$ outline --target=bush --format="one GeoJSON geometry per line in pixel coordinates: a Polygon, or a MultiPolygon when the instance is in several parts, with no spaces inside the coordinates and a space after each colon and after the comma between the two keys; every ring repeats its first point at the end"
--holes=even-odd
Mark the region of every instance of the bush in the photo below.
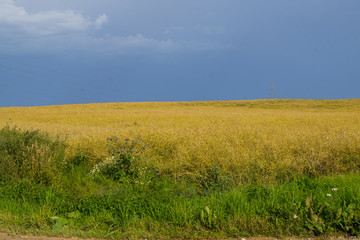
{"type": "Polygon", "coordinates": [[[122,144],[117,137],[111,137],[107,139],[107,144],[109,156],[103,161],[95,165],[91,173],[93,175],[101,174],[114,180],[124,182],[131,181],[140,177],[142,177],[147,169],[145,166],[141,166],[140,161],[140,157],[147,146],[143,144],[143,140],[139,138],[136,140],[131,140],[127,138],[122,144]]]}
{"type": "Polygon", "coordinates": [[[24,131],[16,127],[5,126],[0,132],[0,181],[27,179],[40,183],[49,184],[55,181],[59,176],[60,168],[64,160],[65,150],[65,144],[57,139],[55,141],[47,135],[36,130],[28,130],[24,131]]]}
{"type": "Polygon", "coordinates": [[[224,174],[218,164],[214,167],[210,168],[205,172],[201,174],[197,174],[196,177],[197,181],[199,184],[201,189],[207,191],[213,190],[215,191],[219,191],[227,189],[229,187],[232,180],[228,175],[224,174]]]}

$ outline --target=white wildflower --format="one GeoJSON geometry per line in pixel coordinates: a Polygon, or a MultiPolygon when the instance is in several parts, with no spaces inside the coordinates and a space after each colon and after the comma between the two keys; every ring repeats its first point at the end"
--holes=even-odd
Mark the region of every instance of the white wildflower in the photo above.
{"type": "Polygon", "coordinates": [[[332,191],[337,191],[339,189],[335,188],[332,188],[332,191]]]}
{"type": "Polygon", "coordinates": [[[298,218],[298,217],[295,213],[293,217],[294,217],[294,219],[298,218]]]}
{"type": "Polygon", "coordinates": [[[104,161],[100,162],[94,166],[94,167],[90,172],[89,174],[91,175],[95,175],[100,172],[104,170],[105,167],[109,167],[110,166],[115,165],[116,161],[115,157],[113,156],[111,157],[107,157],[104,161]]]}
{"type": "Polygon", "coordinates": [[[327,194],[327,196],[331,197],[331,194],[327,194]]]}

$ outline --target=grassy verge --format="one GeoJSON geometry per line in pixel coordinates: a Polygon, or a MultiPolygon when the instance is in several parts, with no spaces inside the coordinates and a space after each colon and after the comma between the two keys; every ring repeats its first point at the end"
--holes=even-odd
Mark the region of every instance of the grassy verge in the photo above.
{"type": "Polygon", "coordinates": [[[107,159],[94,164],[88,161],[86,153],[79,151],[79,154],[67,160],[64,154],[65,145],[62,141],[52,139],[45,134],[35,131],[22,131],[16,128],[6,127],[0,131],[0,161],[1,167],[0,200],[0,226],[7,231],[38,234],[112,238],[194,238],[217,237],[268,236],[280,237],[291,236],[310,236],[338,234],[359,236],[360,232],[360,178],[358,174],[316,176],[312,175],[294,178],[290,181],[280,181],[260,185],[235,181],[223,172],[220,166],[216,166],[191,178],[178,178],[165,172],[160,172],[155,167],[141,161],[142,153],[145,147],[141,139],[121,141],[114,137],[107,139],[109,155],[107,159]]]}
{"type": "Polygon", "coordinates": [[[114,237],[171,238],[266,236],[284,237],[289,236],[309,236],[335,234],[358,235],[360,228],[360,176],[340,176],[314,179],[304,178],[288,183],[273,185],[266,187],[255,185],[234,188],[223,192],[215,191],[208,193],[194,191],[186,186],[180,186],[169,180],[163,180],[147,186],[122,185],[119,189],[112,189],[102,193],[77,196],[55,188],[38,185],[28,181],[22,181],[1,186],[0,191],[1,199],[0,203],[1,225],[9,230],[53,235],[60,234],[110,238],[114,237]]]}

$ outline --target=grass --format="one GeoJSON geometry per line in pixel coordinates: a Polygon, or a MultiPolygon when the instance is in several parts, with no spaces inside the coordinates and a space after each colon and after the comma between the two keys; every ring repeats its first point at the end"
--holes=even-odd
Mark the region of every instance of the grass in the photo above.
{"type": "Polygon", "coordinates": [[[4,122],[0,133],[0,227],[8,231],[23,232],[38,234],[112,238],[188,238],[262,236],[286,237],[346,234],[358,236],[360,229],[360,179],[359,175],[360,163],[360,99],[347,100],[276,100],[170,103],[116,103],[20,108],[0,108],[0,121],[4,122]]]}
{"type": "Polygon", "coordinates": [[[89,194],[85,196],[76,196],[60,189],[38,185],[27,181],[23,181],[0,187],[0,193],[2,200],[0,204],[1,214],[1,225],[18,231],[49,235],[60,234],[84,236],[88,237],[135,238],[180,238],[213,237],[270,236],[277,237],[326,235],[331,234],[343,234],[358,235],[360,230],[360,194],[359,187],[360,179],[358,175],[347,176],[329,177],[314,179],[304,178],[289,183],[284,183],[265,187],[258,185],[252,185],[234,188],[223,192],[216,191],[206,194],[197,191],[193,192],[185,187],[181,188],[173,182],[164,180],[145,187],[134,185],[122,185],[121,188],[108,190],[100,194],[89,194]]]}

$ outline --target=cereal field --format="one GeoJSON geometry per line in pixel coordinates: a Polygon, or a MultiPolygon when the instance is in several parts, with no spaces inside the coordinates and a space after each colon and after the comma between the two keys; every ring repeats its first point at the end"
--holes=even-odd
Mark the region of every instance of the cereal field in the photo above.
{"type": "Polygon", "coordinates": [[[243,182],[255,182],[262,183],[286,180],[305,174],[310,175],[325,175],[331,173],[347,173],[357,171],[360,167],[360,99],[349,99],[347,100],[263,100],[241,101],[186,102],[122,103],[85,104],[18,108],[0,108],[0,128],[7,124],[24,129],[37,129],[66,140],[68,147],[67,154],[70,156],[80,149],[87,151],[90,159],[94,164],[107,157],[106,138],[113,136],[134,139],[141,137],[148,146],[144,153],[143,161],[155,165],[160,171],[178,176],[192,176],[210,167],[219,166],[226,173],[243,182]]]}

